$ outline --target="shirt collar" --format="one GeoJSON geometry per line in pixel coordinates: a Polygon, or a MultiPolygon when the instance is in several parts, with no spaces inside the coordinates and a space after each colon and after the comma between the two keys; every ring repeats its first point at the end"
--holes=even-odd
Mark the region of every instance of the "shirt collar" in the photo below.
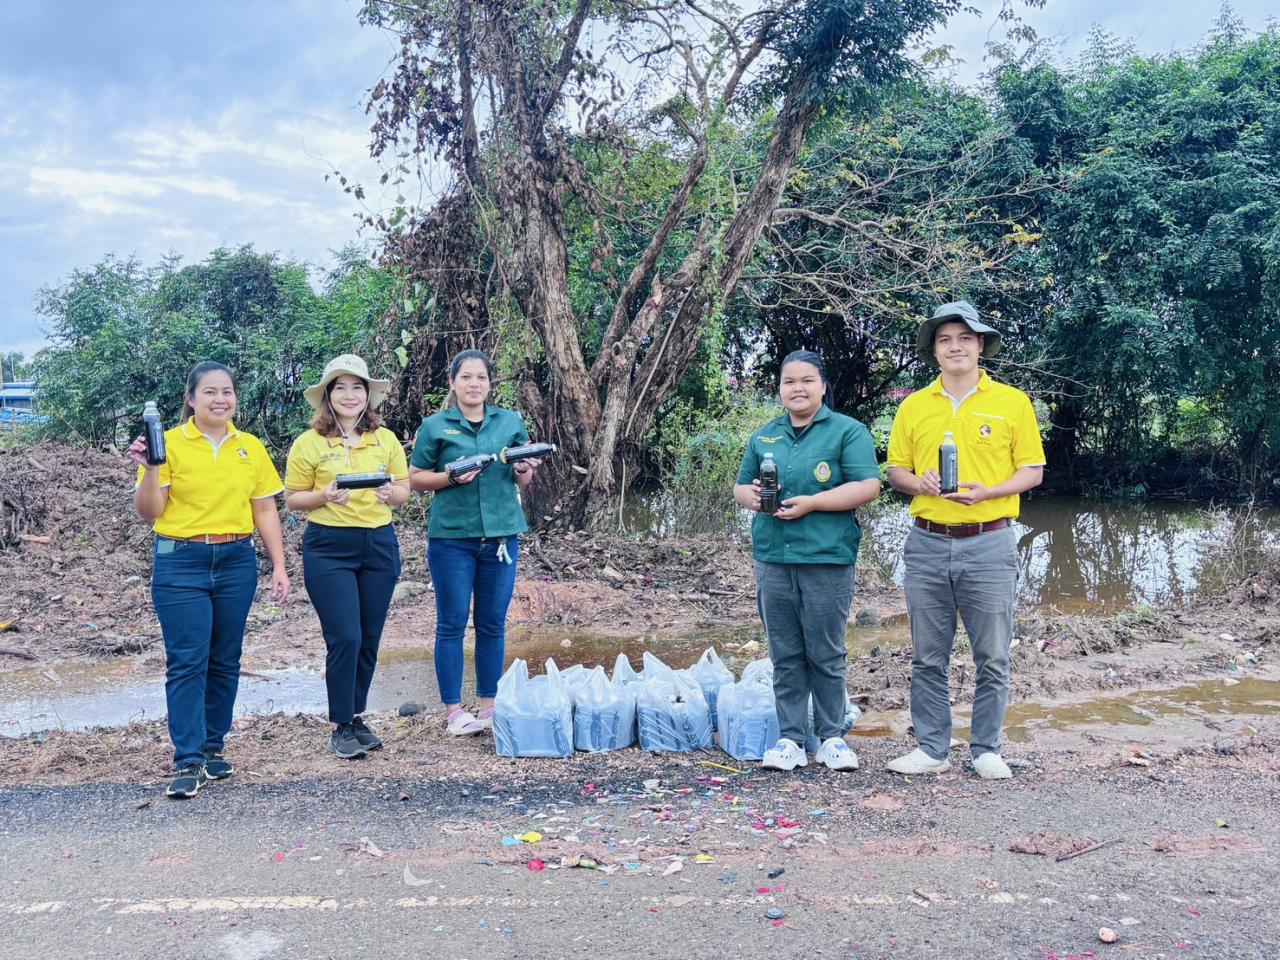
{"type": "MultiPolygon", "coordinates": [[[[366,431],[360,433],[358,443],[352,445],[349,449],[358,449],[368,446],[380,446],[380,443],[374,431],[366,431]]],[[[330,447],[342,446],[344,438],[340,435],[336,437],[326,435],[325,439],[330,447]]]]}
{"type": "Polygon", "coordinates": [[[792,425],[789,413],[785,411],[775,421],[779,426],[789,430],[794,434],[798,430],[803,431],[814,424],[830,417],[832,411],[824,402],[807,425],[803,427],[797,428],[792,425]]]}
{"type": "MultiPolygon", "coordinates": [[[[984,391],[990,388],[990,379],[986,370],[979,368],[979,380],[976,385],[976,391],[984,391]]],[[[940,396],[944,394],[944,389],[941,374],[932,383],[928,389],[933,393],[940,396]]]]}
{"type": "MultiPolygon", "coordinates": [[[[455,404],[445,409],[444,413],[447,418],[458,423],[470,423],[462,414],[460,406],[455,404]]],[[[486,402],[484,406],[484,418],[481,422],[482,426],[489,418],[492,407],[486,402]]]]}
{"type": "MultiPolygon", "coordinates": [[[[191,415],[181,428],[184,437],[193,440],[202,438],[205,436],[194,423],[194,415],[191,415]]],[[[238,430],[232,421],[227,423],[227,439],[238,436],[238,430]]]]}

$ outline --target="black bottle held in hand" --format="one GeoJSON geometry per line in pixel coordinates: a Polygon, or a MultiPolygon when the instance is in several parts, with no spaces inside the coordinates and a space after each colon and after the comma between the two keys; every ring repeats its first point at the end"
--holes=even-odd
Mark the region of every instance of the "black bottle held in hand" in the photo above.
{"type": "Polygon", "coordinates": [[[944,432],[944,438],[940,448],[939,468],[941,493],[946,494],[952,494],[958,492],[958,452],[952,431],[944,432]]]}
{"type": "Polygon", "coordinates": [[[154,466],[162,464],[166,461],[166,449],[163,424],[155,402],[150,400],[145,404],[143,416],[143,429],[146,447],[146,458],[148,464],[154,466]]]}
{"type": "Polygon", "coordinates": [[[760,501],[760,512],[770,514],[776,513],[779,507],[778,492],[778,469],[771,453],[766,453],[760,466],[759,473],[760,489],[759,493],[760,501]]]}

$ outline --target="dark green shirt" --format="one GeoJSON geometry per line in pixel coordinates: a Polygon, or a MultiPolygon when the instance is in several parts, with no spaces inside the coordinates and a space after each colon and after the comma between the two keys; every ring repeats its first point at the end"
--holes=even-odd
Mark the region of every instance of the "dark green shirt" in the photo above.
{"type": "MultiPolygon", "coordinates": [[[[751,435],[736,482],[747,485],[759,477],[759,466],[765,453],[771,453],[778,468],[780,502],[792,496],[817,494],[849,482],[880,478],[872,437],[864,424],[823,406],[806,428],[794,428],[787,413],[772,420],[751,435]]],[[[785,521],[760,512],[752,520],[753,557],[761,562],[801,564],[855,564],[862,534],[854,510],[836,512],[814,511],[796,520],[785,521]]]]}
{"type": "MultiPolygon", "coordinates": [[[[525,532],[528,526],[519,500],[513,467],[496,461],[469,483],[446,487],[434,492],[430,512],[428,536],[440,538],[504,537],[525,532]]],[[[423,419],[418,431],[410,463],[420,469],[442,472],[446,464],[462,457],[483,453],[499,454],[503,448],[528,443],[528,437],[520,416],[512,411],[486,404],[484,419],[478,426],[467,420],[456,405],[423,419]]]]}

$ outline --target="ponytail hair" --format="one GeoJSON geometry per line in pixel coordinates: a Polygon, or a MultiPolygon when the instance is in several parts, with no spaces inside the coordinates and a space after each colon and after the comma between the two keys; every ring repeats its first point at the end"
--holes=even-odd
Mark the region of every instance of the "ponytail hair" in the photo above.
{"type": "Polygon", "coordinates": [[[235,385],[235,378],[231,370],[223,364],[215,361],[203,361],[195,366],[188,375],[184,392],[181,422],[184,423],[193,415],[194,411],[191,403],[191,399],[204,376],[213,372],[224,372],[232,381],[233,389],[235,385]]]}
{"type": "Polygon", "coordinates": [[[802,362],[813,366],[817,369],[824,388],[823,403],[834,410],[834,392],[827,374],[824,362],[819,354],[811,350],[799,349],[791,352],[784,357],[779,368],[779,376],[786,365],[793,362],[802,362]]]}

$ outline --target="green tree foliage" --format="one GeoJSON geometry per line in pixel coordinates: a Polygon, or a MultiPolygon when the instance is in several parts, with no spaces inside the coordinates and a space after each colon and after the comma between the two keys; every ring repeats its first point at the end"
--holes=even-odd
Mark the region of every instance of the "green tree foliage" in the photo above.
{"type": "Polygon", "coordinates": [[[1003,70],[995,84],[1001,108],[1033,149],[1038,162],[1064,181],[1065,188],[1045,198],[1039,270],[1049,281],[1033,310],[1042,369],[1040,392],[1052,400],[1051,472],[1078,482],[1171,487],[1198,482],[1268,487],[1280,468],[1280,397],[1273,387],[1280,372],[1280,89],[1280,32],[1248,38],[1227,15],[1198,50],[1169,56],[1141,57],[1101,33],[1076,71],[1041,65],[1003,70]],[[1219,473],[1194,475],[1205,463],[1204,450],[1177,449],[1187,434],[1180,421],[1188,410],[1217,419],[1228,442],[1212,459],[1219,473]]]}
{"type": "Polygon", "coordinates": [[[110,257],[88,270],[76,270],[64,283],[43,291],[38,309],[48,322],[52,345],[38,353],[35,362],[42,411],[53,418],[49,431],[60,436],[69,433],[91,442],[127,442],[136,430],[144,401],[155,399],[169,425],[178,421],[187,372],[203,359],[226,363],[237,375],[237,424],[260,436],[277,455],[310,418],[300,393],[337,353],[358,352],[372,361],[385,353],[375,341],[378,324],[396,288],[392,277],[368,264],[354,248],[341,252],[338,265],[314,290],[305,266],[246,248],[215,250],[205,261],[184,267],[171,258],[152,268],[110,257]]]}
{"type": "Polygon", "coordinates": [[[1028,145],[982,99],[944,84],[919,82],[897,85],[870,118],[836,112],[825,121],[802,158],[743,283],[742,294],[727,313],[726,363],[738,376],[772,391],[783,355],[797,348],[817,349],[825,358],[839,408],[869,423],[893,404],[891,391],[914,366],[914,333],[920,317],[938,303],[966,296],[987,305],[1007,289],[1017,291],[1026,284],[1028,229],[1045,185],[1028,145]]]}

